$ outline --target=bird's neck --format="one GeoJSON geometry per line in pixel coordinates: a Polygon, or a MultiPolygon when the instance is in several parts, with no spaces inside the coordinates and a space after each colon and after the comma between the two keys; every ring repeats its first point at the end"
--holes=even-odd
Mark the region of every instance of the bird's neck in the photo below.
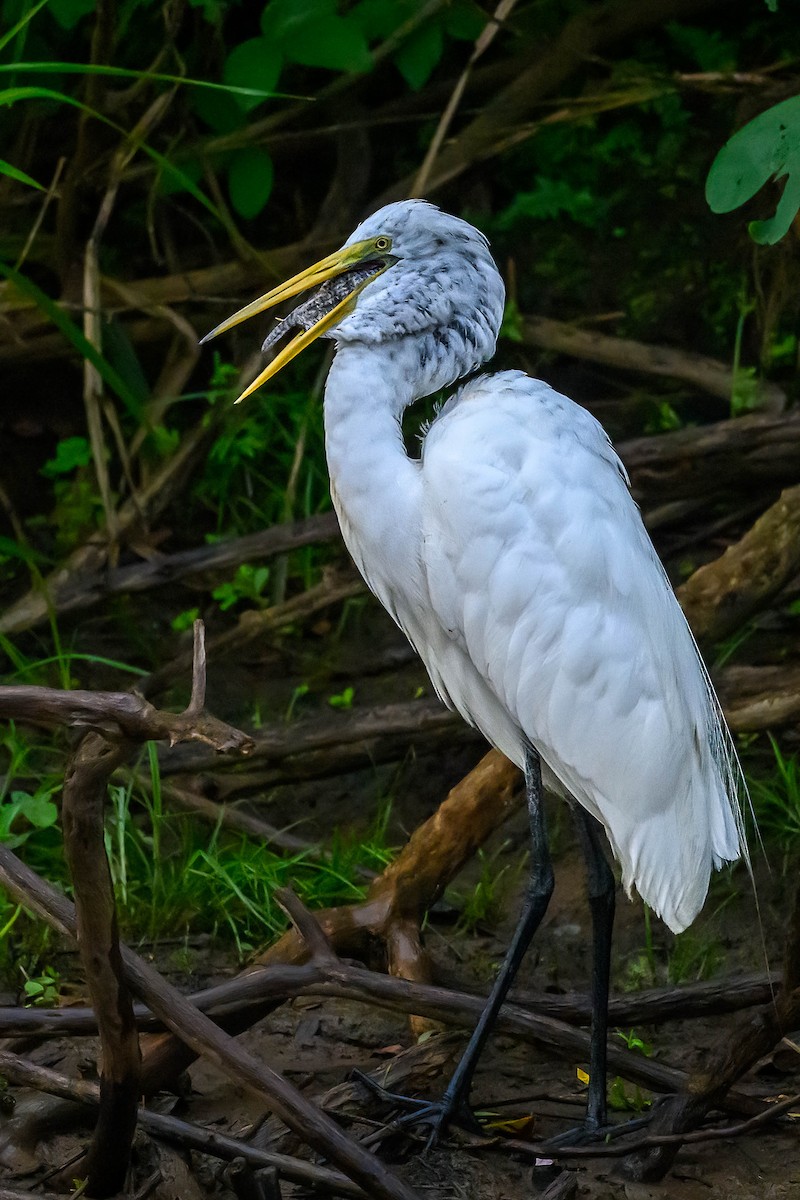
{"type": "Polygon", "coordinates": [[[387,591],[393,578],[413,565],[405,559],[415,555],[414,537],[418,536],[421,483],[418,464],[406,455],[400,422],[404,409],[416,398],[412,382],[415,375],[412,353],[400,341],[375,345],[340,345],[331,368],[325,391],[325,440],[332,496],[346,544],[367,582],[392,611],[387,591]]]}

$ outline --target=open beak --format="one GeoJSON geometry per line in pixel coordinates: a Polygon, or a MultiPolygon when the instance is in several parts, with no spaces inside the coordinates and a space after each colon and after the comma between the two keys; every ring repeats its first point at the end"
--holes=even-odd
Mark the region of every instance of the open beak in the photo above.
{"type": "MultiPolygon", "coordinates": [[[[376,255],[371,240],[344,247],[315,264],[239,310],[217,326],[200,340],[202,344],[248,319],[261,313],[302,292],[319,287],[352,271],[355,281],[342,298],[333,291],[330,299],[320,299],[321,316],[289,341],[269,364],[237,399],[236,404],[249,396],[277,373],[311,343],[331,328],[352,309],[356,297],[366,285],[381,274],[396,260],[387,255],[376,255]],[[373,265],[375,269],[364,276],[363,269],[373,265]]],[[[286,321],[287,329],[294,327],[290,317],[286,321]]],[[[307,312],[312,306],[307,303],[301,307],[307,312]]]]}

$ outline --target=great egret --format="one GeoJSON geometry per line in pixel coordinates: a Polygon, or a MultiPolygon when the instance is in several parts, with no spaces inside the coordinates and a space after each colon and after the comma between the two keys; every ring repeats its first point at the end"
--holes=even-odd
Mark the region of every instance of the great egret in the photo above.
{"type": "Polygon", "coordinates": [[[473,377],[442,405],[425,434],[418,460],[406,454],[399,421],[406,407],[473,372],[493,354],[504,307],[504,287],[484,236],[472,226],[418,199],[387,205],[361,223],[341,249],[240,310],[209,334],[209,338],[308,289],[317,290],[268,336],[265,348],[291,329],[301,329],[241,396],[252,393],[320,335],[334,339],[337,347],[325,389],[324,420],[331,493],[346,544],[364,579],[421,655],[438,695],[524,770],[532,841],[531,875],[519,924],[481,1019],[441,1102],[425,1109],[436,1133],[456,1114],[465,1115],[472,1074],[486,1036],[552,893],[553,879],[541,802],[542,781],[573,805],[588,869],[594,943],[592,1044],[586,1130],[595,1131],[606,1122],[606,1028],[614,881],[602,849],[597,823],[605,829],[628,895],[633,887],[676,933],[690,924],[705,901],[711,869],[744,853],[737,757],[699,653],[630,494],[626,473],[602,427],[589,413],[544,383],[515,370],[473,377]]]}

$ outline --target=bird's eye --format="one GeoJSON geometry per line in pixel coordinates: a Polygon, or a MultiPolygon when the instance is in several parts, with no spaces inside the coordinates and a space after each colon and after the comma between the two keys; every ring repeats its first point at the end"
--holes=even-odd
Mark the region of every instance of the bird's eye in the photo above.
{"type": "Polygon", "coordinates": [[[391,245],[391,239],[382,236],[377,238],[374,244],[377,251],[385,251],[389,249],[391,245]]]}

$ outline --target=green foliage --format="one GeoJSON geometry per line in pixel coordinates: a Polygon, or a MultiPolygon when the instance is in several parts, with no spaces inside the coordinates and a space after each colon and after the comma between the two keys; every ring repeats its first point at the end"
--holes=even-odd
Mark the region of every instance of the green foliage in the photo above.
{"type": "Polygon", "coordinates": [[[342,710],[348,710],[352,708],[355,696],[355,689],[351,686],[347,686],[339,693],[328,696],[328,703],[331,708],[342,710]]]}
{"type": "Polygon", "coordinates": [[[764,777],[757,776],[750,779],[750,792],[758,825],[764,837],[775,839],[787,856],[796,856],[800,847],[800,762],[796,754],[789,757],[784,755],[777,740],[769,734],[774,761],[772,773],[764,777]]]}
{"type": "Polygon", "coordinates": [[[757,243],[770,245],[780,240],[788,231],[800,207],[800,97],[793,97],[775,105],[751,121],[729,139],[716,156],[708,175],[706,185],[706,198],[713,213],[726,213],[746,203],[770,180],[787,179],[773,218],[750,222],[750,235],[757,243]]]}
{"type": "Polygon", "coordinates": [[[15,849],[22,845],[36,829],[47,829],[54,825],[58,818],[58,809],[50,798],[56,790],[55,786],[42,785],[32,794],[26,791],[14,790],[0,804],[0,841],[10,849],[15,849]]]}
{"type": "Polygon", "coordinates": [[[105,839],[124,929],[143,930],[154,940],[169,934],[206,931],[219,938],[230,938],[242,958],[256,946],[269,941],[286,927],[285,915],[273,899],[276,888],[290,886],[309,907],[323,907],[362,898],[366,889],[358,874],[360,866],[382,869],[390,859],[385,836],[391,806],[380,804],[374,823],[361,837],[335,835],[324,858],[313,849],[287,856],[218,828],[211,835],[195,821],[166,813],[160,800],[156,754],[151,754],[152,779],[150,794],[138,798],[132,785],[113,787],[105,839]]]}
{"type": "Polygon", "coordinates": [[[26,1006],[54,1007],[58,1005],[60,977],[58,973],[49,967],[42,970],[40,974],[33,976],[28,975],[23,966],[22,971],[25,976],[23,991],[26,1006]]]}
{"type": "Polygon", "coordinates": [[[87,466],[91,460],[91,448],[87,438],[79,436],[74,436],[61,440],[57,445],[55,457],[45,463],[41,470],[41,474],[50,478],[71,473],[78,468],[87,466]]]}
{"type": "Polygon", "coordinates": [[[226,611],[242,601],[246,601],[257,607],[262,607],[267,602],[262,593],[269,579],[270,572],[267,566],[254,566],[250,564],[239,564],[233,579],[213,588],[212,595],[217,601],[221,610],[226,611]]]}
{"type": "Polygon", "coordinates": [[[507,865],[498,868],[498,858],[507,847],[503,846],[491,855],[479,848],[477,856],[480,867],[479,878],[471,890],[465,893],[451,888],[453,901],[460,909],[458,924],[460,930],[471,932],[480,926],[496,924],[504,910],[511,891],[515,887],[525,862],[525,855],[521,856],[515,866],[507,865]]]}

